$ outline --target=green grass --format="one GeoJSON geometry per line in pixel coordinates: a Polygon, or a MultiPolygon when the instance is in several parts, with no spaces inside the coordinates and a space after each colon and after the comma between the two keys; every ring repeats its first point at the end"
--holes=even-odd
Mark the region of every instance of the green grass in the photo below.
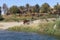
{"type": "MultiPolygon", "coordinates": [[[[32,20],[32,16],[26,16],[28,17],[22,16],[9,16],[5,17],[3,21],[7,22],[16,21],[21,21],[25,19],[32,20]]],[[[38,18],[36,17],[35,16],[33,20],[36,20],[38,18]]]]}
{"type": "MultiPolygon", "coordinates": [[[[32,15],[31,17],[31,15],[27,16],[21,15],[22,16],[12,15],[10,16],[3,16],[4,18],[5,23],[6,22],[17,21],[23,21],[21,20],[27,19],[32,20],[32,15]]],[[[33,20],[40,19],[52,18],[57,18],[57,15],[44,15],[46,16],[42,16],[36,17],[38,16],[33,16],[34,19],[33,20]]]]}
{"type": "Polygon", "coordinates": [[[55,22],[53,23],[54,22],[50,22],[48,23],[44,23],[39,25],[40,29],[39,33],[40,32],[41,32],[45,34],[51,35],[58,36],[60,37],[60,29],[55,29],[53,28],[55,24],[55,22]]]}
{"type": "MultiPolygon", "coordinates": [[[[17,31],[22,32],[20,31],[25,32],[31,32],[42,33],[51,35],[55,35],[60,36],[60,29],[54,29],[54,26],[56,22],[48,22],[46,23],[39,23],[38,26],[32,25],[28,26],[28,25],[16,26],[9,28],[6,30],[13,31],[17,31]]],[[[59,24],[60,24],[60,23],[57,22],[57,24],[59,24]]],[[[60,25],[57,26],[58,27],[60,25]]]]}
{"type": "Polygon", "coordinates": [[[34,28],[29,26],[15,26],[11,28],[8,28],[8,30],[14,31],[18,31],[21,32],[19,31],[24,32],[36,32],[40,29],[37,28],[34,28]]]}
{"type": "Polygon", "coordinates": [[[56,22],[57,29],[60,29],[60,19],[57,19],[56,22]]]}
{"type": "Polygon", "coordinates": [[[40,31],[42,30],[42,32],[44,32],[44,33],[52,34],[53,33],[53,27],[55,23],[51,22],[41,24],[39,26],[40,27],[40,31]],[[43,30],[42,29],[43,29],[43,30]]]}

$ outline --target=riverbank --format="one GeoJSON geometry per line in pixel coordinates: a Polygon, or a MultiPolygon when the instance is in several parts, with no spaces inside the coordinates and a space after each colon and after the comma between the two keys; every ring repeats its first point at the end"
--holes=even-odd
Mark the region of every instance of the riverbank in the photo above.
{"type": "MultiPolygon", "coordinates": [[[[18,21],[10,22],[3,22],[5,21],[1,22],[0,20],[0,29],[4,29],[3,30],[10,28],[8,27],[19,26],[24,25],[23,22],[24,21],[16,22],[18,21]]],[[[40,19],[32,21],[31,21],[29,25],[32,25],[40,23],[46,23],[47,22],[46,19],[40,19]]],[[[57,19],[54,18],[49,18],[48,21],[50,22],[54,22],[52,21],[57,19]]]]}
{"type": "Polygon", "coordinates": [[[41,34],[39,33],[45,34],[57,36],[60,36],[60,30],[56,29],[54,29],[55,22],[50,21],[52,22],[40,22],[42,23],[35,21],[37,22],[32,24],[26,25],[28,24],[17,26],[11,27],[6,30],[10,31],[14,31],[23,32],[33,32],[38,33],[41,34]]]}
{"type": "Polygon", "coordinates": [[[22,22],[0,22],[0,29],[5,30],[9,28],[10,27],[17,26],[20,25],[18,26],[22,25],[22,22]]]}
{"type": "Polygon", "coordinates": [[[43,20],[39,20],[31,21],[30,24],[23,24],[23,22],[0,22],[0,29],[5,30],[12,31],[25,32],[34,32],[39,33],[52,35],[56,36],[60,36],[60,30],[58,29],[54,29],[55,21],[51,21],[51,20],[50,18],[47,22],[44,18],[43,20]]]}

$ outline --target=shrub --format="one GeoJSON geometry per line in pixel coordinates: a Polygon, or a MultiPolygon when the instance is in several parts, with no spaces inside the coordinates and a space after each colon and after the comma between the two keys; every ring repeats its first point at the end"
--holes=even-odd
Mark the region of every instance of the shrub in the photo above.
{"type": "Polygon", "coordinates": [[[60,29],[53,29],[53,27],[55,23],[56,22],[50,22],[46,23],[41,23],[37,26],[33,25],[28,26],[28,25],[16,26],[6,29],[10,31],[14,31],[25,32],[34,32],[46,34],[53,35],[60,36],[60,29]]]}
{"type": "Polygon", "coordinates": [[[60,28],[60,19],[56,20],[56,25],[59,30],[60,28]]]}
{"type": "Polygon", "coordinates": [[[4,20],[4,19],[1,15],[0,17],[0,21],[4,20]]]}

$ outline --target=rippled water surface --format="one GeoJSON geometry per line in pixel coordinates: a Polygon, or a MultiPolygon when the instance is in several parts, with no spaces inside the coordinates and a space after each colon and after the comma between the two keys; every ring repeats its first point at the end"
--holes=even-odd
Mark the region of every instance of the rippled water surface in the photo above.
{"type": "Polygon", "coordinates": [[[4,31],[0,31],[0,40],[58,40],[56,37],[52,36],[44,35],[35,33],[31,33],[21,32],[14,32],[4,31]]]}

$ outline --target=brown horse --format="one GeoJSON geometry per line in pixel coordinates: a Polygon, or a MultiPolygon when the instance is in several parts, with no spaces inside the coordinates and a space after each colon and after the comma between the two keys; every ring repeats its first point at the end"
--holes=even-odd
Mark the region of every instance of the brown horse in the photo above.
{"type": "Polygon", "coordinates": [[[23,24],[29,24],[30,20],[26,20],[26,18],[23,22],[23,24]]]}

